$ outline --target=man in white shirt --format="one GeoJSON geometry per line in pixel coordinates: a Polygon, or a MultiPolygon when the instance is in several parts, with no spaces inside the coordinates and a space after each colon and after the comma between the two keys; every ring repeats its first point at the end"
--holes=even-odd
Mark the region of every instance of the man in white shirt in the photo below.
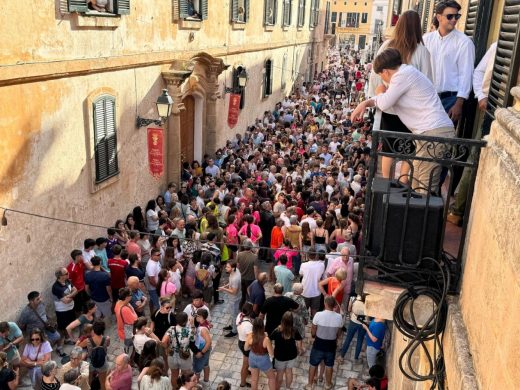
{"type": "MultiPolygon", "coordinates": [[[[377,95],[359,104],[353,112],[352,117],[354,121],[361,119],[366,108],[375,106],[384,112],[391,107],[412,133],[423,135],[449,138],[453,138],[455,134],[453,123],[444,110],[440,99],[436,92],[435,88],[425,75],[411,65],[402,64],[401,56],[398,50],[390,48],[385,50],[376,57],[373,63],[373,68],[388,86],[380,85],[376,90],[377,95]]],[[[414,182],[413,186],[421,192],[425,192],[429,189],[434,192],[438,190],[441,168],[438,164],[431,162],[414,160],[414,182]],[[433,170],[433,174],[430,182],[430,174],[433,170]]],[[[427,147],[422,147],[426,141],[417,141],[417,156],[430,157],[427,147]]],[[[443,150],[437,149],[436,155],[440,154],[443,150]]]]}
{"type": "Polygon", "coordinates": [[[320,308],[320,297],[321,293],[318,285],[325,270],[324,262],[318,260],[318,257],[314,247],[312,247],[308,254],[310,260],[302,264],[299,273],[302,277],[303,292],[302,295],[304,297],[307,309],[310,309],[312,318],[320,308]]]}
{"type": "Polygon", "coordinates": [[[434,24],[438,25],[437,31],[425,34],[423,38],[426,47],[430,53],[432,59],[432,63],[434,84],[444,108],[455,125],[461,117],[464,100],[468,98],[471,90],[472,76],[475,57],[475,47],[470,38],[456,29],[456,25],[461,16],[460,11],[461,7],[456,1],[449,0],[438,3],[436,7],[434,24]]]}
{"type": "MultiPolygon", "coordinates": [[[[489,48],[484,56],[475,69],[473,76],[473,88],[475,95],[478,100],[479,110],[486,112],[489,90],[497,47],[496,41],[489,48]]],[[[456,190],[455,201],[447,217],[447,221],[456,225],[462,226],[462,220],[465,210],[468,189],[470,181],[471,172],[469,168],[464,168],[463,174],[456,190]]],[[[477,132],[476,137],[478,139],[489,134],[492,118],[485,113],[483,122],[477,132]]],[[[475,155],[471,154],[467,162],[473,161],[475,155]]]]}
{"type": "Polygon", "coordinates": [[[205,169],[205,173],[208,175],[213,176],[211,177],[216,178],[220,177],[220,169],[214,164],[214,160],[212,159],[211,158],[208,162],[208,166],[205,169]]]}

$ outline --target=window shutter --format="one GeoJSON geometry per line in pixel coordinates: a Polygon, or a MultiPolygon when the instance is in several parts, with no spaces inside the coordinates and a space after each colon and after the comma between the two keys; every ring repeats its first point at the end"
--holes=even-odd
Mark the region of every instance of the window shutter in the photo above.
{"type": "Polygon", "coordinates": [[[311,0],[310,7],[310,11],[309,26],[312,27],[314,26],[314,22],[315,12],[314,13],[315,4],[316,0],[311,0]]]}
{"type": "Polygon", "coordinates": [[[268,25],[269,13],[268,7],[269,5],[270,0],[264,0],[264,25],[268,25]]]}
{"type": "Polygon", "coordinates": [[[274,73],[273,69],[274,69],[273,65],[273,61],[271,59],[270,64],[270,70],[269,87],[269,94],[271,95],[273,92],[273,73],[274,73]]]}
{"type": "Polygon", "coordinates": [[[87,12],[88,10],[87,0],[68,0],[68,11],[71,12],[87,12]]]}
{"type": "Polygon", "coordinates": [[[268,81],[268,60],[266,60],[264,64],[264,66],[263,73],[264,71],[263,78],[263,97],[265,98],[267,95],[268,89],[267,85],[268,81]]]}
{"type": "Polygon", "coordinates": [[[319,5],[320,1],[319,0],[315,0],[315,13],[314,22],[314,26],[317,26],[319,23],[319,5]]]}
{"type": "MultiPolygon", "coordinates": [[[[244,0],[245,12],[245,22],[248,22],[250,17],[250,0],[244,0]]],[[[245,92],[244,95],[245,97],[245,92]]]]}
{"type": "Polygon", "coordinates": [[[188,9],[188,1],[186,0],[178,0],[179,4],[179,17],[180,19],[184,19],[188,17],[189,16],[188,9]]]}
{"type": "Polygon", "coordinates": [[[479,0],[470,0],[468,5],[468,9],[464,33],[469,37],[473,39],[475,36],[475,30],[476,26],[478,9],[479,5],[479,0]]]}
{"type": "Polygon", "coordinates": [[[278,4],[277,0],[272,0],[273,4],[273,24],[274,26],[277,22],[277,16],[278,4]]]}
{"type": "Polygon", "coordinates": [[[200,4],[202,20],[207,20],[208,18],[208,0],[200,0],[200,4]]]}
{"type": "Polygon", "coordinates": [[[425,0],[425,4],[424,9],[425,7],[424,14],[422,20],[422,27],[423,33],[424,33],[428,32],[429,28],[428,29],[430,22],[429,20],[430,16],[431,0],[425,0]]]}
{"type": "Polygon", "coordinates": [[[115,2],[115,13],[121,15],[126,15],[130,14],[130,0],[118,0],[116,1],[115,2]]]}
{"type": "Polygon", "coordinates": [[[494,113],[497,108],[509,106],[512,102],[512,97],[510,93],[511,88],[516,84],[520,60],[519,45],[520,0],[506,0],[504,6],[495,60],[488,98],[488,114],[494,117],[494,113]]]}
{"type": "Polygon", "coordinates": [[[94,148],[95,156],[96,182],[100,182],[113,176],[118,173],[117,146],[117,138],[115,122],[115,98],[106,96],[94,101],[94,140],[95,144],[94,148]]]}
{"type": "Polygon", "coordinates": [[[238,0],[231,0],[231,21],[235,22],[236,21],[238,20],[238,0]]]}

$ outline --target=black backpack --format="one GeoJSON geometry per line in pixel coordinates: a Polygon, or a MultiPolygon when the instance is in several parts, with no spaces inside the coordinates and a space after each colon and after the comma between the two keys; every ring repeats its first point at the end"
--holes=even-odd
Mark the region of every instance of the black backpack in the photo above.
{"type": "Polygon", "coordinates": [[[105,341],[105,336],[103,336],[101,342],[99,346],[94,343],[92,337],[89,337],[89,341],[91,344],[92,348],[90,352],[90,359],[91,363],[94,368],[101,368],[105,365],[106,361],[107,351],[105,345],[104,347],[105,341]]]}

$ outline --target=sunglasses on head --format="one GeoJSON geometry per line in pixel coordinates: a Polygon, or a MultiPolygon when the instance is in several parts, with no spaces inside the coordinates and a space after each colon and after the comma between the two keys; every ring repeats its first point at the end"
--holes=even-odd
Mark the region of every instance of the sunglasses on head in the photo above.
{"type": "Polygon", "coordinates": [[[462,15],[457,13],[458,14],[446,14],[445,17],[449,20],[451,21],[454,17],[456,21],[460,19],[462,15]]]}

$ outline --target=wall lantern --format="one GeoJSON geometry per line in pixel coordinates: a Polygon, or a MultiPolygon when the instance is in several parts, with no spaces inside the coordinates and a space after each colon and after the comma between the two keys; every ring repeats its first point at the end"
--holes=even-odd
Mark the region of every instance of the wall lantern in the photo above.
{"type": "Polygon", "coordinates": [[[174,102],[172,98],[168,93],[167,89],[163,89],[161,94],[158,98],[156,103],[157,107],[157,111],[159,115],[160,119],[149,119],[143,118],[139,116],[137,118],[136,125],[138,128],[147,126],[153,123],[158,126],[161,126],[170,115],[172,110],[173,104],[174,102]]]}
{"type": "Polygon", "coordinates": [[[240,93],[242,89],[246,87],[247,83],[247,74],[246,69],[242,67],[239,73],[237,75],[236,73],[232,76],[238,81],[235,85],[233,82],[234,86],[230,88],[231,87],[225,87],[224,92],[227,93],[240,93]]]}

